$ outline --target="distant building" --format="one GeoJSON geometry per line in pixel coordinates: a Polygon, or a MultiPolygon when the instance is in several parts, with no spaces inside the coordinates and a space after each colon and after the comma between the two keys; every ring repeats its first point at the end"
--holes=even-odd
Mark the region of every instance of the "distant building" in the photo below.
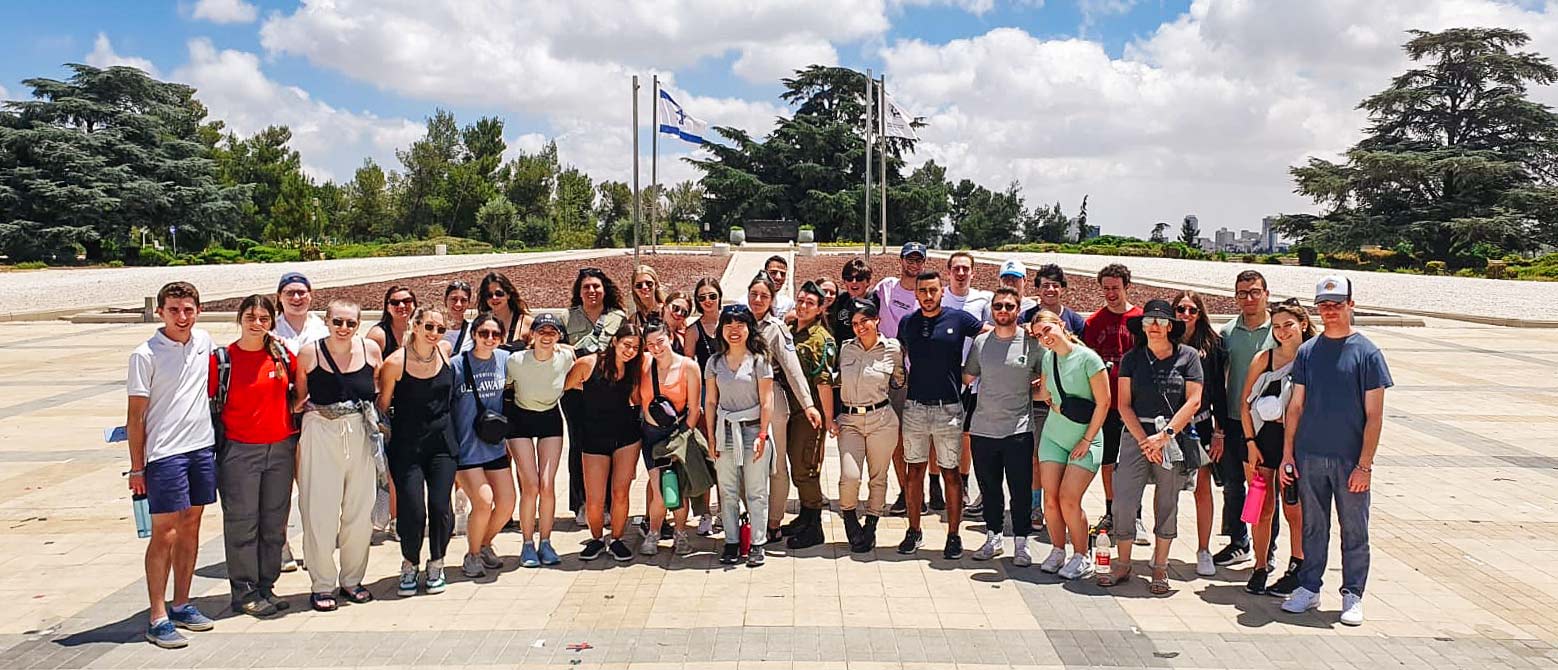
{"type": "Polygon", "coordinates": [[[1199,237],[1196,241],[1196,246],[1202,250],[1211,251],[1215,251],[1214,244],[1211,239],[1204,237],[1199,237]]]}
{"type": "Polygon", "coordinates": [[[1214,251],[1232,251],[1236,241],[1236,234],[1224,227],[1214,233],[1214,251]]]}
{"type": "Polygon", "coordinates": [[[1260,237],[1263,250],[1270,252],[1278,252],[1280,244],[1279,236],[1276,226],[1279,216],[1267,216],[1262,219],[1262,228],[1260,237]]]}
{"type": "Polygon", "coordinates": [[[1087,225],[1087,231],[1088,239],[1096,238],[1101,236],[1101,226],[1097,225],[1087,225]]]}

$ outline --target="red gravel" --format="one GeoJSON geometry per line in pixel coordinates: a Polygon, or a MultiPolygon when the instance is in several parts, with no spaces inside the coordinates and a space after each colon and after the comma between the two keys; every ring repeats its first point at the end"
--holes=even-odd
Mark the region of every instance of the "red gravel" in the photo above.
{"type": "MultiPolygon", "coordinates": [[[[1105,303],[1094,277],[1068,275],[1068,286],[1064,298],[1065,304],[1080,312],[1086,313],[1102,308],[1105,303]]],[[[811,257],[796,256],[796,281],[803,281],[820,277],[839,278],[844,264],[851,256],[842,254],[825,254],[811,257]]],[[[1138,305],[1155,298],[1172,300],[1178,289],[1133,282],[1130,301],[1138,305]]],[[[998,285],[999,264],[985,262],[975,262],[973,284],[977,288],[992,289],[998,285]]],[[[870,264],[873,270],[873,281],[889,276],[897,276],[901,268],[896,255],[872,255],[870,264]]],[[[1238,310],[1236,301],[1230,297],[1202,294],[1209,314],[1237,314],[1238,310]]],[[[931,258],[925,267],[940,271],[945,275],[945,259],[931,258]]],[[[1035,295],[1037,291],[1032,284],[1035,268],[1030,267],[1026,295],[1035,295]]]]}
{"type": "MultiPolygon", "coordinates": [[[[398,281],[377,282],[315,290],[314,305],[320,309],[331,300],[344,297],[358,302],[364,309],[375,310],[382,306],[385,291],[393,284],[408,285],[423,303],[430,301],[441,305],[444,288],[452,280],[463,279],[479,290],[478,282],[488,271],[495,270],[508,276],[531,308],[560,308],[568,306],[574,280],[580,267],[599,267],[617,282],[625,300],[630,304],[632,254],[575,261],[554,261],[404,278],[398,281]]],[[[674,254],[641,256],[642,262],[655,268],[664,287],[690,291],[698,279],[705,277],[721,278],[730,257],[717,258],[707,254],[674,254]]],[[[242,300],[231,299],[206,303],[202,309],[209,311],[234,311],[242,300]]]]}

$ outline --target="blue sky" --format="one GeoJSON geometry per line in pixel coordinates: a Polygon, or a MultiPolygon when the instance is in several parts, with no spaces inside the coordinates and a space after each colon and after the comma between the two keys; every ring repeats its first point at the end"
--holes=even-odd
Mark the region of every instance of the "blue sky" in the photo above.
{"type": "MultiPolygon", "coordinates": [[[[0,3],[0,85],[11,100],[26,95],[23,78],[64,76],[63,63],[136,64],[196,86],[213,115],[245,135],[272,123],[287,123],[311,175],[345,181],[366,156],[393,170],[395,148],[411,142],[434,107],[450,108],[463,123],[487,114],[503,117],[512,152],[556,138],[563,158],[601,178],[627,178],[632,156],[625,101],[628,74],[644,76],[643,152],[648,152],[648,75],[660,71],[689,113],[763,135],[783,109],[777,98],[780,74],[815,61],[886,72],[897,102],[928,123],[913,162],[936,160],[955,178],[969,178],[996,189],[1018,180],[1031,203],[1060,201],[1070,211],[1088,194],[1091,216],[1109,232],[1144,235],[1154,222],[1197,213],[1205,230],[1256,228],[1262,215],[1313,209],[1292,193],[1287,168],[1313,155],[1334,156],[1355,141],[1364,120],[1353,107],[1406,65],[1398,49],[1406,29],[1506,24],[1531,30],[1534,49],[1558,57],[1558,0],[1042,0],[686,0],[559,2],[536,0],[486,3],[477,17],[461,4],[408,0],[173,0],[0,3]]],[[[667,142],[660,168],[672,180],[696,176],[675,158],[688,156],[689,146],[667,142]]],[[[1558,102],[1550,87],[1535,91],[1539,100],[1558,102]]]]}

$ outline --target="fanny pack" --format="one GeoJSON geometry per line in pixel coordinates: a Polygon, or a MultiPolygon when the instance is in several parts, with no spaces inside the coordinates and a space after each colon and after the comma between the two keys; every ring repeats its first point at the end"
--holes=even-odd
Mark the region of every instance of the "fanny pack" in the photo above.
{"type": "Polygon", "coordinates": [[[508,418],[502,412],[487,409],[481,399],[480,394],[474,383],[474,375],[470,361],[470,351],[461,356],[466,385],[470,390],[477,407],[477,414],[474,421],[474,430],[477,437],[484,442],[491,444],[501,444],[507,435],[509,428],[508,418]]]}
{"type": "Polygon", "coordinates": [[[652,360],[650,364],[652,377],[654,395],[647,407],[646,411],[653,420],[656,426],[663,428],[669,428],[675,426],[680,417],[676,411],[673,402],[661,393],[658,371],[658,365],[652,360]]]}
{"type": "Polygon", "coordinates": [[[1089,425],[1097,407],[1095,400],[1068,395],[1065,390],[1062,379],[1058,369],[1058,354],[1053,354],[1051,361],[1051,370],[1061,397],[1060,414],[1069,420],[1084,425],[1089,425]]]}

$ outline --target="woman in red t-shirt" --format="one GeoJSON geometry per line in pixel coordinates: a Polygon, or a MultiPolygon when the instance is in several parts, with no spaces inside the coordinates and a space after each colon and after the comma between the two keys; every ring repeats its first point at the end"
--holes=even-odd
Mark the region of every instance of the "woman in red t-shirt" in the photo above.
{"type": "Polygon", "coordinates": [[[297,431],[291,415],[292,382],[297,376],[296,362],[281,341],[271,335],[278,309],[270,295],[252,295],[242,300],[238,312],[240,339],[213,355],[210,379],[212,397],[221,398],[225,389],[225,401],[220,408],[220,420],[225,433],[217,452],[218,486],[223,512],[225,551],[233,611],[259,617],[272,616],[288,605],[272,592],[281,568],[296,457],[297,431]],[[230,367],[223,385],[219,359],[224,351],[230,367]]]}

